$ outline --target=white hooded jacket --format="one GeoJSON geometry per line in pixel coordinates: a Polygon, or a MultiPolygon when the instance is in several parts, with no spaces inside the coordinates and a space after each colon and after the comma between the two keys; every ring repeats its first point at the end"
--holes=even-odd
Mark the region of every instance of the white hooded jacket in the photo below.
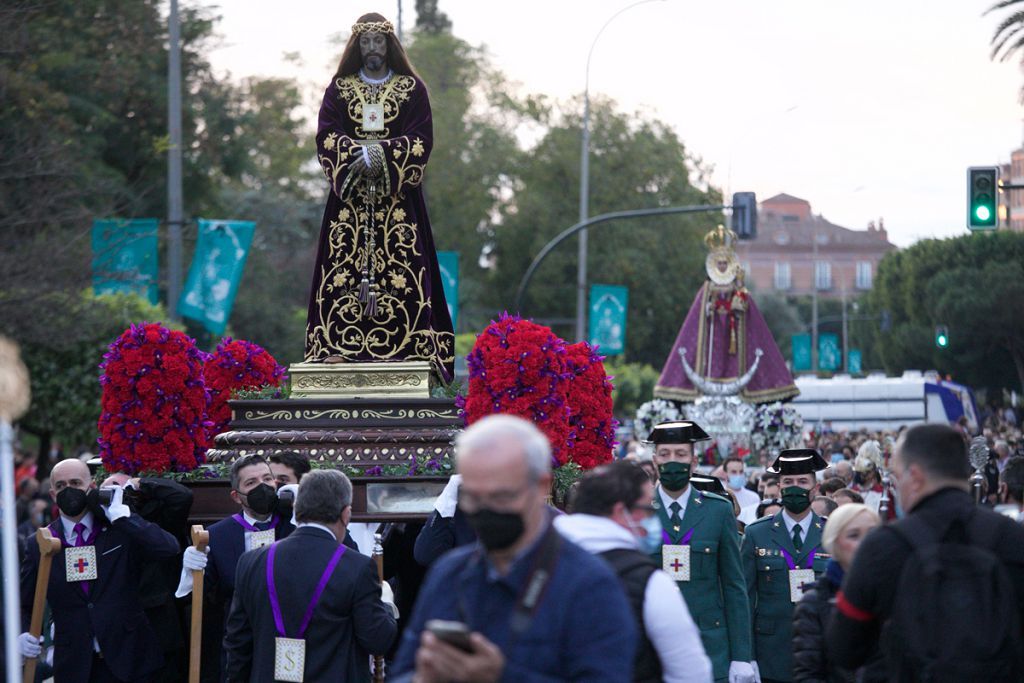
{"type": "MultiPolygon", "coordinates": [[[[675,582],[663,571],[655,570],[647,584],[644,597],[643,622],[647,635],[658,654],[661,663],[663,679],[666,683],[707,683],[712,680],[712,667],[703,647],[699,632],[675,582]]],[[[608,518],[582,514],[573,514],[556,517],[553,524],[562,536],[593,554],[598,554],[609,550],[625,548],[640,551],[639,543],[631,532],[608,518]]]]}

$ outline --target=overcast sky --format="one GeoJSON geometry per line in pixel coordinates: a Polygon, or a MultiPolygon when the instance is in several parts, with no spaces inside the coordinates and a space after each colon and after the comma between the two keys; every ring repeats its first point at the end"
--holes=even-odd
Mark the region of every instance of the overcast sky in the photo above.
{"type": "MultiPolygon", "coordinates": [[[[590,77],[591,93],[612,97],[624,111],[644,110],[673,126],[690,151],[714,166],[713,181],[728,192],[751,189],[761,200],[782,191],[810,200],[814,211],[843,226],[859,229],[883,216],[892,241],[903,247],[922,237],[965,233],[965,167],[1005,162],[1024,136],[1024,112],[1017,100],[1024,77],[1017,62],[990,62],[989,38],[1002,14],[981,16],[993,0],[653,0],[624,12],[609,25],[594,49],[590,77]]],[[[630,0],[439,0],[460,39],[487,47],[494,64],[527,91],[565,99],[583,90],[587,53],[600,27],[630,0]]],[[[313,0],[191,0],[220,8],[223,46],[212,54],[214,67],[238,77],[253,75],[291,76],[324,88],[340,53],[331,38],[346,30],[360,13],[375,10],[395,19],[398,0],[371,3],[313,0]],[[300,63],[285,58],[286,53],[298,53],[300,63]]],[[[403,26],[414,26],[414,0],[404,0],[403,26]]],[[[307,114],[312,123],[316,114],[313,104],[307,114]]]]}

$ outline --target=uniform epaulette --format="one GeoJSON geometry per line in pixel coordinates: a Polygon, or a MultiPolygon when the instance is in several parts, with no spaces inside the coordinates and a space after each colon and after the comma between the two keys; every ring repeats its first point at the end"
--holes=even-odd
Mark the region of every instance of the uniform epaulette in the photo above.
{"type": "Polygon", "coordinates": [[[711,500],[715,500],[726,503],[732,506],[732,501],[724,496],[720,494],[712,492],[706,491],[701,492],[701,496],[707,499],[711,500]]]}
{"type": "Polygon", "coordinates": [[[754,521],[746,525],[746,530],[748,531],[756,526],[763,525],[771,522],[774,517],[772,516],[765,516],[754,521]]]}

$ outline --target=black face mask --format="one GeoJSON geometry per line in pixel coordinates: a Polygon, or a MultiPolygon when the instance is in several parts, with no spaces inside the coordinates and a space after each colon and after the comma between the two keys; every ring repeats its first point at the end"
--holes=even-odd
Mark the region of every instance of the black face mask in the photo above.
{"type": "Polygon", "coordinates": [[[691,464],[671,461],[658,466],[659,479],[663,487],[670,491],[680,491],[686,488],[690,478],[691,470],[691,464]]]}
{"type": "Polygon", "coordinates": [[[811,505],[810,492],[807,490],[797,486],[791,486],[782,489],[782,497],[783,507],[787,510],[795,514],[799,514],[805,511],[811,505]]]}
{"type": "Polygon", "coordinates": [[[57,504],[62,513],[68,517],[75,517],[81,514],[86,510],[88,503],[88,496],[87,492],[81,489],[70,487],[66,487],[57,494],[56,499],[57,504]]]}
{"type": "Polygon", "coordinates": [[[261,483],[246,494],[244,494],[246,506],[258,515],[267,515],[274,511],[277,505],[278,500],[275,488],[265,483],[261,483]]]}
{"type": "Polygon", "coordinates": [[[523,520],[519,513],[511,512],[500,512],[484,508],[466,516],[468,521],[475,531],[484,547],[489,551],[502,550],[511,546],[523,535],[525,528],[523,520]]]}

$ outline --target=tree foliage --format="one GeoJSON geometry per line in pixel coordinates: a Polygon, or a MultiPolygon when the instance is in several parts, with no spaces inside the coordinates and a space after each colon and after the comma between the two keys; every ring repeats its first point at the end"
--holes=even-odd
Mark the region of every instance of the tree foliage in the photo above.
{"type": "Polygon", "coordinates": [[[1024,389],[1024,320],[1019,313],[1024,310],[1024,234],[1001,231],[989,234],[972,234],[944,240],[924,240],[904,250],[886,255],[879,265],[873,289],[865,299],[872,316],[888,311],[893,325],[889,331],[875,330],[872,341],[873,352],[888,372],[897,373],[906,368],[934,369],[975,387],[1024,389]],[[945,349],[936,348],[934,337],[936,325],[947,325],[951,344],[945,349]]]}

